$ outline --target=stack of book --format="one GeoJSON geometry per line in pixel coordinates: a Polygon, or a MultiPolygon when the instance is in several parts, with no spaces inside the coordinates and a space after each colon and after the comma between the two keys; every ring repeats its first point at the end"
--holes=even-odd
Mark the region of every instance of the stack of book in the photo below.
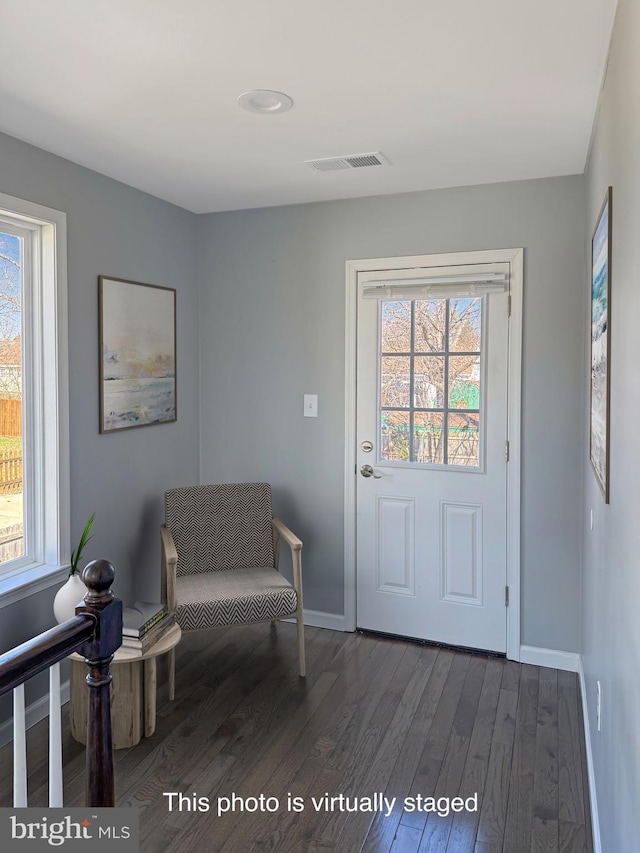
{"type": "Polygon", "coordinates": [[[133,607],[125,607],[123,611],[123,635],[122,648],[137,651],[144,655],[173,625],[175,621],[168,614],[166,605],[156,603],[136,602],[133,607]]]}

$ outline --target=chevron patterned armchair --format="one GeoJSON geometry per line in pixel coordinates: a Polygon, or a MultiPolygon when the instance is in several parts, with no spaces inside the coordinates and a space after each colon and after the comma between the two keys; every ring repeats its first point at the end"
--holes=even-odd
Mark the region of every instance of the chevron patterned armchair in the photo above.
{"type": "MultiPolygon", "coordinates": [[[[297,619],[297,630],[300,676],[305,677],[304,631],[302,601],[301,554],[302,542],[272,513],[271,490],[268,483],[247,483],[198,486],[172,489],[165,493],[165,523],[161,528],[163,597],[182,630],[198,630],[291,617],[297,619]],[[293,570],[293,585],[278,571],[279,551],[281,538],[291,547],[293,570]]],[[[175,698],[175,654],[170,652],[169,698],[175,698]]]]}

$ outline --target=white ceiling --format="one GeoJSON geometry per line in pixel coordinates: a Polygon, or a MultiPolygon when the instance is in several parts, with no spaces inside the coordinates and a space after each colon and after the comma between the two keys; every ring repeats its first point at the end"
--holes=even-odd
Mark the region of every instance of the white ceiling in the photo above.
{"type": "Polygon", "coordinates": [[[191,210],[207,212],[578,173],[583,172],[617,0],[315,0],[19,0],[1,0],[0,5],[0,130],[191,210]],[[243,112],[235,103],[239,94],[258,87],[286,91],[294,100],[294,109],[278,116],[243,112]],[[382,150],[392,166],[317,174],[303,160],[382,150]]]}

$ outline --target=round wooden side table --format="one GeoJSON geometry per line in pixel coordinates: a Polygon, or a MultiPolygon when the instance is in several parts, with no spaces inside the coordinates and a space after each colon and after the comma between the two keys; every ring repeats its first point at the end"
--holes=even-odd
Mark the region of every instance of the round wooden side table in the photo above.
{"type": "MultiPolygon", "coordinates": [[[[135,650],[122,647],[116,651],[111,666],[112,681],[110,690],[113,749],[125,748],[137,745],[143,735],[147,737],[154,733],[156,724],[157,658],[175,648],[181,638],[181,629],[176,623],[153,645],[143,654],[135,650]]],[[[70,656],[70,720],[72,736],[80,743],[86,744],[87,719],[87,686],[85,680],[88,670],[83,658],[75,653],[70,656]]]]}

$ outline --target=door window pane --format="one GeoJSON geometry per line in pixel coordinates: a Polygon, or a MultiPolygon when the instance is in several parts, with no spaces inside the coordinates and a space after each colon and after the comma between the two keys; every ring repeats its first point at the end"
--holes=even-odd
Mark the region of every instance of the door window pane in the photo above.
{"type": "Polygon", "coordinates": [[[384,302],[381,321],[382,337],[382,352],[387,353],[408,353],[411,349],[411,301],[406,301],[384,302]]]}
{"type": "Polygon", "coordinates": [[[381,366],[381,403],[382,407],[408,408],[410,404],[410,383],[411,379],[410,358],[401,356],[383,356],[381,366]]]}
{"type": "Polygon", "coordinates": [[[413,453],[414,461],[422,463],[442,464],[444,457],[444,428],[443,421],[444,417],[443,413],[427,412],[416,412],[414,416],[413,437],[413,453]]]}
{"type": "Polygon", "coordinates": [[[445,396],[445,356],[416,356],[414,370],[414,408],[443,408],[445,396]]]}
{"type": "Polygon", "coordinates": [[[449,408],[480,409],[480,356],[452,356],[449,359],[449,408]]]}
{"type": "Polygon", "coordinates": [[[481,333],[482,297],[449,299],[449,352],[480,352],[481,333]]]}
{"type": "Polygon", "coordinates": [[[382,412],[381,427],[381,458],[388,461],[410,461],[410,455],[410,412],[388,411],[382,412]]]}
{"type": "Polygon", "coordinates": [[[449,464],[479,467],[479,413],[449,413],[448,418],[448,458],[449,464]]]}
{"type": "Polygon", "coordinates": [[[22,294],[23,243],[21,237],[0,231],[0,565],[24,555],[23,522],[23,480],[22,476],[23,454],[22,431],[22,294]]]}
{"type": "Polygon", "coordinates": [[[446,326],[446,300],[433,299],[431,300],[418,300],[414,302],[414,306],[415,352],[444,352],[445,348],[446,326]]]}
{"type": "Polygon", "coordinates": [[[396,461],[479,468],[481,463],[482,338],[484,297],[381,302],[381,314],[379,414],[381,461],[396,461]]]}

